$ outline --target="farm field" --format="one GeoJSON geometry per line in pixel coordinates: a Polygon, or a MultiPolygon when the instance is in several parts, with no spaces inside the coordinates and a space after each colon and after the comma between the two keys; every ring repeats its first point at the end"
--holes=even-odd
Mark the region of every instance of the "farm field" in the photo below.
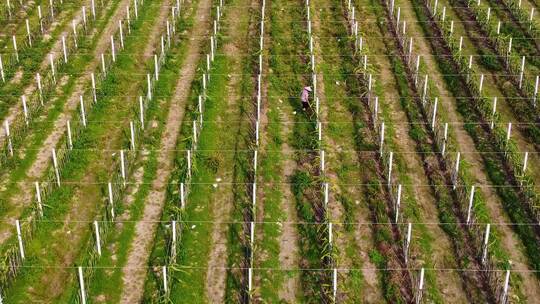
{"type": "Polygon", "coordinates": [[[0,303],[540,303],[540,22],[536,0],[1,0],[0,17],[0,303]]]}

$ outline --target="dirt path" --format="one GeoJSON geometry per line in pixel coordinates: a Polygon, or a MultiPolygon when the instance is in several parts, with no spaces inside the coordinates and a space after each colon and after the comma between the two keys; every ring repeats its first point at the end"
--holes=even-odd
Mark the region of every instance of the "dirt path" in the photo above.
{"type": "MultiPolygon", "coordinates": [[[[161,141],[161,150],[158,156],[158,162],[160,166],[156,174],[157,178],[152,184],[152,189],[148,196],[141,221],[137,223],[135,230],[134,243],[128,255],[127,262],[123,270],[123,285],[121,303],[138,303],[142,297],[146,270],[145,266],[149,256],[151,247],[157,227],[157,222],[160,218],[165,201],[166,188],[173,165],[174,149],[177,143],[177,139],[184,114],[184,108],[194,76],[200,54],[202,39],[190,39],[184,67],[182,67],[168,115],[164,134],[161,141]]],[[[196,37],[204,35],[208,32],[211,0],[201,0],[198,5],[193,36],[196,37]]]]}
{"type": "MultiPolygon", "coordinates": [[[[243,45],[252,45],[245,39],[255,39],[254,30],[256,21],[253,14],[247,15],[258,10],[259,0],[242,0],[242,6],[247,10],[231,9],[227,11],[227,25],[224,26],[226,35],[230,40],[224,46],[223,55],[231,60],[230,78],[227,88],[228,109],[224,121],[231,119],[240,121],[238,128],[245,126],[246,116],[238,109],[243,106],[244,98],[241,94],[240,87],[242,80],[242,69],[245,65],[246,56],[242,56],[246,51],[251,53],[252,49],[243,45]],[[247,23],[247,28],[241,27],[247,23]]],[[[225,299],[226,289],[228,245],[224,240],[228,240],[229,225],[213,223],[211,240],[213,244],[210,248],[205,288],[207,298],[210,303],[223,303],[225,299]]],[[[214,196],[221,198],[216,206],[212,208],[214,220],[220,219],[225,221],[230,220],[232,211],[235,205],[234,197],[221,187],[214,196]]],[[[220,168],[217,175],[225,181],[233,180],[235,176],[228,176],[228,168],[220,168]]],[[[242,132],[239,128],[235,142],[242,142],[242,132]]],[[[233,7],[239,4],[229,3],[233,7]]]]}
{"type": "MultiPolygon", "coordinates": [[[[284,183],[280,185],[283,197],[282,202],[284,211],[286,215],[285,222],[282,227],[282,232],[279,239],[280,246],[279,255],[279,260],[281,269],[296,269],[300,264],[299,247],[299,234],[296,223],[298,222],[297,212],[294,203],[295,199],[289,184],[284,183]]],[[[283,286],[278,290],[279,297],[287,303],[294,303],[301,289],[300,275],[292,275],[286,277],[283,286]]],[[[294,154],[291,147],[287,141],[283,141],[281,153],[284,155],[283,168],[283,180],[287,182],[290,181],[294,173],[297,169],[297,164],[293,157],[294,154]]],[[[284,121],[293,121],[289,114],[293,111],[287,107],[281,113],[284,121]]],[[[292,138],[292,128],[284,127],[281,138],[292,138]]]]}

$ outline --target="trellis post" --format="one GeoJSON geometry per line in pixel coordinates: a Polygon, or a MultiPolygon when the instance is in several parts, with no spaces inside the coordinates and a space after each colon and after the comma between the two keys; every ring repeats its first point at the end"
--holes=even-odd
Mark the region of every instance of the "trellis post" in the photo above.
{"type": "Polygon", "coordinates": [[[154,65],[155,75],[155,79],[156,81],[159,80],[159,70],[158,59],[157,54],[154,54],[154,65]]]}
{"type": "Polygon", "coordinates": [[[379,153],[382,158],[383,152],[384,141],[385,133],[385,123],[383,122],[381,123],[380,134],[380,146],[379,153]]]}
{"type": "Polygon", "coordinates": [[[142,96],[139,96],[139,105],[140,119],[141,129],[144,130],[144,105],[142,96]]]}
{"type": "Polygon", "coordinates": [[[126,179],[127,179],[126,173],[125,158],[124,151],[123,148],[120,152],[121,160],[121,175],[123,180],[123,184],[125,187],[126,183],[126,179]]]}
{"type": "Polygon", "coordinates": [[[25,123],[28,127],[29,123],[29,118],[27,105],[26,101],[26,97],[27,96],[23,95],[21,97],[23,109],[24,119],[25,119],[25,123]]]}
{"type": "Polygon", "coordinates": [[[192,174],[191,169],[192,171],[191,164],[191,150],[187,150],[186,153],[187,151],[187,159],[188,171],[187,169],[188,173],[188,177],[191,177],[192,174]]]}
{"type": "MultiPolygon", "coordinates": [[[[526,173],[528,160],[529,152],[524,152],[523,164],[522,169],[522,177],[526,177],[525,176],[526,173]]],[[[523,182],[523,178],[521,182],[520,181],[521,185],[523,182]]]]}
{"type": "Polygon", "coordinates": [[[26,24],[26,29],[27,33],[28,41],[30,47],[32,46],[32,42],[30,28],[29,20],[27,18],[25,22],[26,24]]]}
{"type": "Polygon", "coordinates": [[[510,270],[506,270],[506,272],[504,284],[502,292],[501,301],[502,304],[504,304],[508,303],[508,294],[509,288],[510,274],[510,270]]]}
{"type": "Polygon", "coordinates": [[[86,33],[87,27],[87,21],[86,10],[86,6],[83,6],[82,8],[83,24],[84,30],[86,33]]]}
{"type": "Polygon", "coordinates": [[[393,152],[390,152],[389,156],[388,173],[388,186],[390,186],[392,181],[392,172],[393,156],[393,152]]]}
{"type": "Polygon", "coordinates": [[[112,60],[114,63],[116,60],[115,48],[114,41],[114,37],[112,34],[110,37],[111,50],[112,60]]]}
{"type": "Polygon", "coordinates": [[[329,185],[328,183],[324,183],[323,185],[324,197],[324,204],[325,210],[328,205],[329,201],[329,185]]]}
{"type": "Polygon", "coordinates": [[[325,152],[326,151],[322,150],[320,152],[320,166],[321,172],[325,172],[325,152]]]}
{"type": "Polygon", "coordinates": [[[534,92],[533,97],[533,105],[536,109],[536,104],[538,92],[540,76],[537,75],[536,77],[535,84],[534,92]]]}
{"type": "Polygon", "coordinates": [[[333,271],[333,299],[334,303],[336,301],[337,293],[337,283],[338,285],[337,279],[338,273],[337,268],[334,268],[333,271]]]}
{"type": "Polygon", "coordinates": [[[95,0],[91,0],[91,10],[93,19],[95,20],[96,16],[95,7],[95,0]]]}
{"type": "Polygon", "coordinates": [[[404,260],[406,265],[408,265],[408,261],[410,246],[412,234],[412,223],[409,222],[407,225],[407,230],[405,242],[404,247],[404,260]]]}
{"type": "Polygon", "coordinates": [[[457,156],[456,159],[454,172],[453,177],[453,190],[455,190],[457,186],[458,176],[459,172],[460,160],[460,156],[461,156],[460,152],[457,152],[457,156]]]}
{"type": "Polygon", "coordinates": [[[186,194],[185,193],[185,184],[182,182],[180,185],[180,204],[182,209],[186,208],[185,207],[186,194]]]}
{"type": "Polygon", "coordinates": [[[443,140],[441,152],[441,154],[444,158],[446,151],[446,146],[448,138],[448,123],[445,123],[444,125],[443,140]]]}
{"type": "Polygon", "coordinates": [[[435,128],[436,118],[438,102],[438,97],[435,97],[434,100],[434,105],[432,114],[431,129],[434,130],[435,128]]]}
{"type": "Polygon", "coordinates": [[[166,293],[168,292],[167,273],[167,266],[162,266],[163,282],[163,286],[165,294],[166,293]]]}
{"type": "Polygon", "coordinates": [[[12,37],[13,46],[15,53],[16,57],[16,61],[19,62],[19,57],[17,45],[16,37],[14,34],[12,37]]]}
{"type": "Polygon", "coordinates": [[[399,184],[397,190],[397,196],[395,208],[395,221],[396,225],[398,223],[400,207],[401,202],[402,186],[403,185],[399,184]]]}
{"type": "Polygon", "coordinates": [[[41,107],[42,106],[44,105],[43,100],[43,91],[41,79],[40,73],[36,73],[36,80],[38,88],[39,95],[41,107]]]}
{"type": "Polygon", "coordinates": [[[150,74],[147,74],[147,99],[150,100],[152,99],[151,84],[151,78],[150,74]]]}
{"type": "Polygon", "coordinates": [[[5,82],[5,74],[4,70],[3,63],[1,55],[0,56],[0,76],[2,80],[2,82],[5,82]]]}
{"type": "Polygon", "coordinates": [[[418,286],[416,297],[416,304],[420,304],[422,301],[423,292],[424,288],[424,268],[421,268],[420,277],[419,281],[418,286]]]}
{"type": "Polygon", "coordinates": [[[43,22],[42,18],[42,14],[41,5],[38,5],[38,17],[40,25],[40,29],[42,34],[44,33],[43,22]]]}
{"type": "Polygon", "coordinates": [[[99,225],[97,221],[93,221],[95,222],[93,223],[96,241],[96,250],[99,256],[101,256],[102,252],[101,251],[101,243],[100,236],[99,225]]]}
{"type": "Polygon", "coordinates": [[[483,248],[482,251],[482,256],[481,260],[483,265],[485,265],[487,261],[488,250],[490,231],[490,224],[487,224],[484,236],[483,248]]]}
{"type": "Polygon", "coordinates": [[[121,49],[124,49],[124,38],[123,31],[122,20],[119,20],[118,22],[119,26],[119,30],[120,44],[121,49]]]}
{"type": "Polygon", "coordinates": [[[493,98],[492,109],[491,119],[490,128],[493,130],[495,122],[495,117],[497,105],[497,97],[495,97],[493,98]]]}
{"type": "Polygon", "coordinates": [[[503,155],[507,156],[508,151],[510,142],[512,126],[512,124],[510,121],[507,126],[507,130],[505,146],[505,154],[503,155]]]}
{"type": "Polygon", "coordinates": [[[66,124],[67,128],[68,142],[68,147],[70,151],[71,149],[72,151],[73,147],[72,133],[70,120],[67,120],[66,124]]]}
{"type": "Polygon", "coordinates": [[[104,53],[101,53],[101,61],[102,71],[103,75],[106,75],[107,69],[106,71],[105,57],[104,53]]]}
{"type": "Polygon", "coordinates": [[[62,45],[63,53],[64,63],[67,64],[67,52],[65,36],[62,36],[62,45]]]}
{"type": "Polygon", "coordinates": [[[35,182],[35,186],[36,198],[38,210],[40,217],[43,217],[43,210],[42,203],[41,192],[39,182],[35,182]]]}
{"type": "Polygon", "coordinates": [[[54,167],[57,184],[58,187],[60,187],[60,177],[58,165],[56,151],[53,147],[52,151],[53,167],[54,167]]]}
{"type": "Polygon", "coordinates": [[[96,85],[95,76],[93,72],[91,74],[91,79],[92,91],[93,99],[94,103],[97,103],[97,98],[96,85]]]}
{"type": "Polygon", "coordinates": [[[176,226],[176,222],[174,219],[171,224],[172,240],[171,248],[173,260],[173,263],[177,262],[176,261],[176,253],[177,239],[176,226]]]}
{"type": "Polygon", "coordinates": [[[72,20],[72,24],[73,38],[74,44],[76,49],[77,48],[78,48],[77,36],[77,32],[76,27],[75,20],[72,20]]]}
{"type": "Polygon", "coordinates": [[[5,132],[8,144],[8,149],[11,157],[12,155],[12,158],[14,154],[12,141],[10,133],[9,122],[10,121],[6,119],[6,120],[4,123],[5,132]]]}
{"type": "Polygon", "coordinates": [[[135,143],[135,130],[133,121],[130,121],[130,138],[131,150],[134,151],[135,151],[136,146],[135,143]]]}
{"type": "Polygon", "coordinates": [[[521,64],[520,69],[519,81],[519,85],[518,86],[520,90],[522,87],[523,80],[524,76],[525,58],[525,56],[522,56],[521,64]]]}
{"type": "Polygon", "coordinates": [[[113,222],[115,217],[114,200],[113,196],[112,183],[110,182],[108,182],[108,192],[109,202],[111,210],[110,212],[111,214],[111,218],[113,222]]]}
{"type": "Polygon", "coordinates": [[[83,271],[81,266],[78,266],[78,275],[80,290],[81,300],[81,304],[86,304],[86,295],[84,279],[83,275],[83,271]]]}
{"type": "Polygon", "coordinates": [[[85,129],[87,125],[86,116],[83,97],[84,96],[80,95],[80,111],[82,124],[85,129]]]}
{"type": "Polygon", "coordinates": [[[468,226],[471,222],[471,218],[473,205],[474,199],[475,190],[475,186],[472,186],[471,188],[471,192],[470,192],[468,208],[467,213],[467,217],[466,222],[468,226]]]}
{"type": "Polygon", "coordinates": [[[25,252],[23,243],[22,234],[20,223],[19,219],[18,221],[17,219],[15,222],[17,232],[17,236],[19,247],[19,252],[22,260],[26,259],[25,258],[25,252]]]}

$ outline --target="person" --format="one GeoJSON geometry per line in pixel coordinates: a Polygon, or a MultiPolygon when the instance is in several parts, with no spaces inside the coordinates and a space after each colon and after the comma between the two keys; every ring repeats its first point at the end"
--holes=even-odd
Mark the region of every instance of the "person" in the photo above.
{"type": "Polygon", "coordinates": [[[312,90],[310,86],[306,86],[308,87],[304,87],[301,96],[302,106],[304,111],[308,109],[309,107],[309,95],[312,90]]]}

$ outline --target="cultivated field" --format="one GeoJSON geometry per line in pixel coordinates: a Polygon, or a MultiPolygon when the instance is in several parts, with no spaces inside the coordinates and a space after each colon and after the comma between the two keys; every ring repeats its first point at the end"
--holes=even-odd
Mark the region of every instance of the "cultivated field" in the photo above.
{"type": "Polygon", "coordinates": [[[0,0],[0,303],[540,303],[540,25],[538,0],[0,0]]]}

